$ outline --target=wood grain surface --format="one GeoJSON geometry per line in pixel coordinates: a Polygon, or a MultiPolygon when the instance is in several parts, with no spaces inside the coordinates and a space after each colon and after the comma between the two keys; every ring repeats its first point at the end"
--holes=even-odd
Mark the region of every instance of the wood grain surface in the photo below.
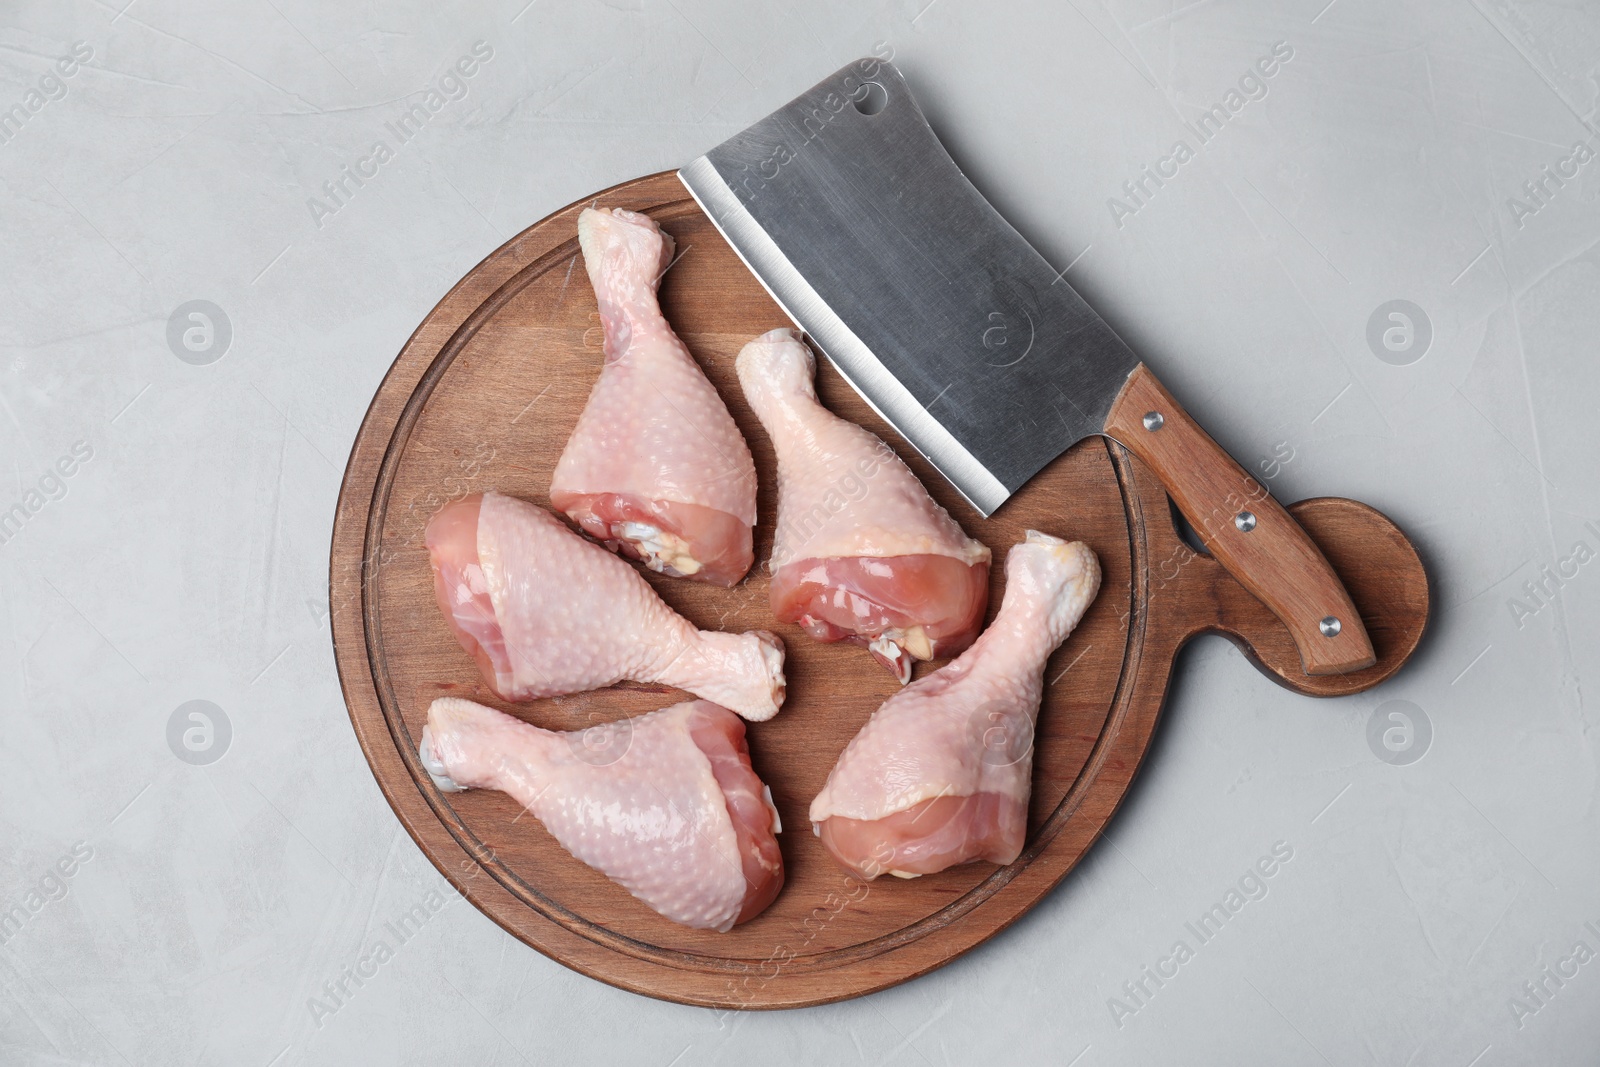
{"type": "Polygon", "coordinates": [[[1357,692],[1390,676],[1414,650],[1428,616],[1428,584],[1409,541],[1376,511],[1349,501],[1323,499],[1290,507],[1345,581],[1372,637],[1378,663],[1350,675],[1307,676],[1288,631],[1256,598],[1176,534],[1165,491],[1147,469],[1118,445],[1093,437],[1062,456],[989,520],[983,520],[822,361],[818,390],[826,406],[883,436],[967,530],[996,552],[990,616],[1002,597],[1005,552],[1030,527],[1091,544],[1105,568],[1103,589],[1080,627],[1051,660],[1037,732],[1029,840],[1020,860],[1004,868],[980,863],[911,881],[859,882],[832,862],[810,830],[806,812],[838,754],[895,684],[863,649],[821,645],[772,620],[762,568],[731,590],[646,574],[665,600],[702,628],[776,630],[788,643],[789,698],[777,718],[748,728],[754,767],[771,788],[782,817],[787,886],[766,913],[724,935],[670,924],[564,851],[508,797],[491,791],[440,795],[417,763],[416,744],[429,702],[443,693],[472,698],[548,728],[573,729],[659,708],[683,697],[662,687],[628,686],[513,706],[493,698],[435,607],[422,531],[430,515],[448,500],[489,488],[546,505],[550,473],[600,370],[602,333],[576,242],[575,216],[588,203],[647,211],[676,238],[679,255],[661,285],[664,310],[728,404],[752,448],[761,480],[756,560],[771,548],[775,465],[769,441],[743,401],[732,367],[738,348],[757,334],[788,322],[670,173],[626,182],[533,225],[479,264],[449,292],[413,335],[379,388],[353,447],[340,497],[331,552],[330,597],[335,653],[352,722],[378,783],[411,836],[454,885],[507,931],[573,969],[638,993],[697,1005],[765,1009],[818,1004],[871,992],[918,976],[987,940],[1026,912],[1081,859],[1113,815],[1151,741],[1176,651],[1195,633],[1224,631],[1279,683],[1314,696],[1357,692]]]}
{"type": "Polygon", "coordinates": [[[1304,672],[1314,675],[1345,674],[1371,666],[1376,661],[1370,641],[1347,593],[1319,548],[1259,481],[1252,477],[1195,422],[1145,365],[1132,371],[1106,421],[1105,431],[1127,447],[1157,475],[1206,548],[1247,588],[1285,623],[1298,647],[1304,672]],[[1321,624],[1330,618],[1339,625],[1333,633],[1322,633],[1321,624]]]}

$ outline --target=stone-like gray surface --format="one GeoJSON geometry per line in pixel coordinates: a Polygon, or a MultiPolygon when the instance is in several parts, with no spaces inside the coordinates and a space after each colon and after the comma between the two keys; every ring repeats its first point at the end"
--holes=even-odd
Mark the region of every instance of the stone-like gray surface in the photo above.
{"type": "Polygon", "coordinates": [[[0,147],[0,510],[20,504],[0,540],[0,711],[11,757],[0,795],[0,1059],[12,1064],[783,1063],[1583,1064],[1600,1038],[1600,817],[1586,684],[1600,671],[1600,419],[1599,14],[1576,2],[1054,0],[751,4],[727,0],[558,0],[331,5],[299,0],[20,0],[0,15],[0,110],[17,105],[0,147]],[[518,229],[592,190],[686,161],[873,46],[890,48],[970,176],[1136,346],[1218,437],[1286,499],[1336,493],[1372,501],[1415,534],[1436,581],[1436,626],[1413,666],[1382,690],[1333,703],[1300,699],[1266,682],[1220,639],[1187,652],[1159,740],[1128,804],[1082,867],[1034,913],[970,957],[896,991],[812,1011],[728,1016],[637,998],[563,970],[453,898],[383,803],[347,722],[329,648],[325,559],[343,460],[374,389],[408,333],[456,278],[518,229]],[[388,922],[421,901],[438,910],[337,1005],[321,988],[373,951],[388,922]],[[388,129],[477,46],[479,59],[412,139],[388,129]],[[1240,881],[1253,898],[1205,944],[1186,927],[1240,881]],[[323,191],[348,165],[377,171],[339,204],[323,191]],[[1135,199],[1123,189],[1148,165],[1169,175],[1135,199]],[[1245,876],[1274,847],[1293,856],[1260,881],[1245,876]]]}

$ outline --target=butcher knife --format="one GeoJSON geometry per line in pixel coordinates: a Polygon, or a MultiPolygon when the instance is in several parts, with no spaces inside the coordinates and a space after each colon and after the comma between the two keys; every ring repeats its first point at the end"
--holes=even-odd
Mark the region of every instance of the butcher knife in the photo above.
{"type": "Polygon", "coordinates": [[[1298,523],[1189,416],[1149,369],[1050,264],[998,213],[960,171],[925,119],[899,70],[887,60],[865,57],[679,170],[682,183],[777,302],[860,394],[986,517],[1068,447],[1093,434],[1107,434],[1150,467],[1213,556],[1287,626],[1309,675],[1341,674],[1373,665],[1375,655],[1362,619],[1325,556],[1298,523]]]}

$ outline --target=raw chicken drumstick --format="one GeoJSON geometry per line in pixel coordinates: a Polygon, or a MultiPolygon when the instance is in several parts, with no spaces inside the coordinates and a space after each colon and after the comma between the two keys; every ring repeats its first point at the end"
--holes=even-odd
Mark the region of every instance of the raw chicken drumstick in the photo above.
{"type": "Polygon", "coordinates": [[[784,699],[783,646],[779,638],[762,630],[736,634],[699,630],[663,602],[634,568],[576,533],[541,507],[494,492],[450,503],[430,519],[424,538],[432,561],[438,605],[465,650],[475,658],[487,683],[503,699],[519,701],[601,688],[625,679],[670,685],[721,704],[752,720],[771,719],[784,699]]]}
{"type": "Polygon", "coordinates": [[[1006,865],[1018,857],[1024,842],[1031,782],[1034,730],[1048,657],[1070,634],[1099,590],[1100,568],[1089,547],[1030,531],[1007,555],[1007,583],[999,615],[973,646],[953,662],[894,694],[879,708],[845,750],[810,809],[810,817],[825,846],[844,865],[871,879],[884,872],[908,878],[979,859],[1006,865]]]}
{"type": "Polygon", "coordinates": [[[827,642],[845,640],[864,645],[903,683],[910,679],[911,659],[927,660],[955,654],[973,642],[987,605],[990,551],[969,537],[889,448],[872,433],[829,412],[819,403],[814,386],[815,363],[811,352],[790,329],[776,329],[745,345],[735,364],[744,393],[773,442],[777,456],[779,498],[770,590],[772,607],[779,621],[797,623],[814,638],[827,642]]]}
{"type": "Polygon", "coordinates": [[[492,709],[458,698],[441,698],[432,703],[418,750],[424,766],[440,789],[487,788],[505,791],[534,815],[570,854],[614,880],[667,919],[690,926],[724,931],[755,916],[774,900],[784,881],[783,860],[773,833],[781,828],[768,791],[751,767],[743,723],[728,710],[703,700],[681,703],[643,716],[567,733],[544,730],[492,709]]]}
{"type": "Polygon", "coordinates": [[[716,391],[662,315],[655,291],[672,258],[673,242],[650,217],[621,209],[586,209],[579,215],[578,232],[585,264],[597,297],[604,339],[605,364],[551,479],[551,502],[597,540],[659,572],[731,587],[748,571],[753,559],[751,528],[756,520],[756,474],[749,448],[716,391]]]}

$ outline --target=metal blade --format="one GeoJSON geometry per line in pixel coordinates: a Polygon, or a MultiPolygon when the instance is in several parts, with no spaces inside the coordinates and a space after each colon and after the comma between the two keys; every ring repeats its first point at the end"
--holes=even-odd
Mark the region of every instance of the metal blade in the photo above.
{"type": "Polygon", "coordinates": [[[1102,431],[1107,414],[1138,359],[1113,331],[968,181],[934,135],[899,71],[889,62],[869,58],[852,63],[784,107],[680,170],[680,179],[778,303],[865,399],[948,478],[979,511],[987,516],[1050,461],[1081,438],[1102,431]]]}

